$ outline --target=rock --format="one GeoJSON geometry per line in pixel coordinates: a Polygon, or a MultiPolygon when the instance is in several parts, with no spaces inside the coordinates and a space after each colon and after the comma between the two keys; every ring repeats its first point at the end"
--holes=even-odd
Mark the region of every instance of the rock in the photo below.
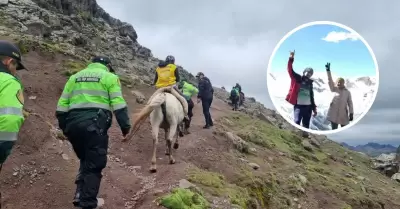
{"type": "Polygon", "coordinates": [[[297,175],[297,176],[300,181],[303,185],[307,184],[307,180],[308,181],[306,177],[300,174],[297,175]]]}
{"type": "Polygon", "coordinates": [[[235,134],[231,132],[225,132],[225,136],[232,142],[234,147],[241,152],[246,153],[250,152],[249,151],[249,147],[248,143],[235,134]]]}
{"type": "Polygon", "coordinates": [[[34,100],[38,97],[34,96],[29,96],[28,98],[31,100],[34,100]]]}
{"type": "Polygon", "coordinates": [[[140,104],[143,104],[146,100],[145,96],[140,92],[136,90],[134,90],[130,92],[136,97],[136,102],[140,104]]]}
{"type": "Polygon", "coordinates": [[[153,56],[151,50],[145,47],[141,47],[139,48],[135,51],[135,55],[138,55],[142,57],[151,57],[153,56]]]}
{"type": "Polygon", "coordinates": [[[155,189],[157,190],[154,190],[153,194],[154,196],[158,196],[163,193],[163,190],[159,189],[155,189]]]}
{"type": "Polygon", "coordinates": [[[308,151],[312,152],[313,150],[312,145],[307,141],[309,140],[303,140],[302,143],[303,148],[308,151]]]}
{"type": "Polygon", "coordinates": [[[362,185],[361,186],[361,191],[362,189],[363,193],[367,193],[367,192],[366,188],[362,185]]]}
{"type": "Polygon", "coordinates": [[[400,173],[394,173],[396,174],[392,175],[391,179],[395,180],[399,182],[400,182],[400,173]]]}
{"type": "Polygon", "coordinates": [[[97,198],[98,203],[98,207],[102,207],[105,203],[105,200],[102,198],[97,198]]]}
{"type": "Polygon", "coordinates": [[[122,36],[126,37],[126,36],[130,37],[132,41],[136,41],[138,37],[137,38],[137,34],[132,25],[131,25],[127,23],[126,23],[121,26],[120,26],[118,30],[119,30],[119,34],[122,36]]]}
{"type": "Polygon", "coordinates": [[[396,153],[392,153],[390,154],[382,154],[375,158],[373,159],[375,160],[379,162],[385,163],[383,162],[389,162],[393,161],[396,157],[396,153]]]}
{"type": "Polygon", "coordinates": [[[362,176],[358,176],[357,179],[361,181],[364,181],[365,179],[366,178],[362,176]]]}
{"type": "Polygon", "coordinates": [[[8,0],[0,0],[0,6],[7,6],[8,4],[8,0]]]}
{"type": "Polygon", "coordinates": [[[318,148],[322,147],[321,146],[321,145],[317,139],[313,138],[312,137],[309,141],[312,145],[318,148]]]}
{"type": "Polygon", "coordinates": [[[353,177],[354,175],[351,173],[346,173],[345,176],[349,178],[353,177]]]}
{"type": "Polygon", "coordinates": [[[179,182],[179,187],[185,189],[192,187],[196,187],[196,186],[187,180],[185,179],[181,179],[179,182]]]}
{"type": "Polygon", "coordinates": [[[249,163],[249,167],[250,166],[255,170],[259,169],[260,167],[258,164],[254,163],[249,163]]]}
{"type": "Polygon", "coordinates": [[[51,32],[51,28],[43,20],[37,19],[39,20],[30,20],[25,23],[25,25],[28,29],[28,31],[27,32],[33,35],[37,36],[46,37],[50,36],[51,32]]]}
{"type": "Polygon", "coordinates": [[[63,159],[65,160],[69,160],[69,156],[67,154],[63,153],[62,156],[63,159]]]}

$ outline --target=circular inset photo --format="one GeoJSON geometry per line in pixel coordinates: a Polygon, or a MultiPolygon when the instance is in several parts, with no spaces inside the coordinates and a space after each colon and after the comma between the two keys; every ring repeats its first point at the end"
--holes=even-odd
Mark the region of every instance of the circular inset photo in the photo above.
{"type": "Polygon", "coordinates": [[[317,21],[301,25],[291,31],[283,37],[275,48],[270,58],[267,71],[267,80],[268,92],[277,111],[292,125],[306,132],[317,134],[329,134],[336,133],[351,127],[361,120],[371,107],[378,91],[379,81],[379,73],[377,60],[371,48],[363,37],[354,30],[342,24],[328,21],[317,21]]]}

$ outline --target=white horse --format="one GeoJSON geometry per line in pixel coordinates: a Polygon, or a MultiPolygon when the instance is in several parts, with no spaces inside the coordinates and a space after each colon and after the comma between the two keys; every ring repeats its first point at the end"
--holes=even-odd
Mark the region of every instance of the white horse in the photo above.
{"type": "Polygon", "coordinates": [[[178,150],[179,146],[177,131],[183,133],[184,125],[183,126],[184,115],[184,111],[187,110],[187,103],[185,99],[174,89],[170,87],[165,87],[157,90],[149,100],[147,104],[138,114],[132,125],[133,130],[136,130],[136,127],[140,124],[149,116],[152,129],[153,139],[153,153],[151,163],[150,172],[157,172],[156,163],[156,154],[158,142],[158,136],[160,128],[163,128],[165,131],[165,137],[167,149],[165,154],[169,156],[169,163],[174,165],[175,161],[172,155],[172,149],[171,147],[174,136],[176,135],[173,148],[178,150]],[[161,107],[162,104],[165,104],[165,116],[161,107]]]}

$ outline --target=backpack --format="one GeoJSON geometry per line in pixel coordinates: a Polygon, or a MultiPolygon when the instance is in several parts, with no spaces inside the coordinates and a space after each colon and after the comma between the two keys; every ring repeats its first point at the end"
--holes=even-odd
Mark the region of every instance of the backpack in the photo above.
{"type": "Polygon", "coordinates": [[[233,98],[237,97],[237,90],[234,88],[233,88],[230,93],[231,97],[233,98]]]}

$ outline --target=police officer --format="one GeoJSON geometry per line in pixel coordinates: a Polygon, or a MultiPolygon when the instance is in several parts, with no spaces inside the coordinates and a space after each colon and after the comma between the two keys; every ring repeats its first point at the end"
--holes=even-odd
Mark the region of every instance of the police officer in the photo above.
{"type": "Polygon", "coordinates": [[[0,172],[3,163],[4,163],[11,151],[13,146],[16,141],[19,130],[24,121],[23,112],[24,99],[22,85],[20,81],[16,76],[17,69],[18,70],[26,69],[21,62],[21,54],[19,48],[7,41],[0,40],[0,172]]]}
{"type": "Polygon", "coordinates": [[[92,59],[92,63],[87,66],[87,68],[71,76],[67,82],[58,103],[56,113],[60,128],[71,143],[76,154],[80,161],[80,166],[78,174],[75,181],[77,188],[74,198],[73,203],[76,207],[81,207],[85,209],[97,208],[97,198],[102,176],[102,171],[106,166],[107,161],[108,139],[109,138],[107,132],[111,125],[112,121],[112,111],[113,111],[124,137],[129,137],[131,128],[127,105],[122,95],[120,81],[117,75],[114,74],[110,59],[106,57],[99,56],[92,59]]]}
{"type": "MultiPolygon", "coordinates": [[[[0,172],[4,163],[10,154],[13,147],[17,139],[18,132],[24,121],[23,112],[24,99],[22,85],[20,81],[16,76],[17,69],[18,70],[26,69],[21,62],[21,54],[19,49],[13,44],[7,41],[0,40],[0,172]]],[[[1,190],[0,192],[0,208],[1,206],[1,190]]]]}

